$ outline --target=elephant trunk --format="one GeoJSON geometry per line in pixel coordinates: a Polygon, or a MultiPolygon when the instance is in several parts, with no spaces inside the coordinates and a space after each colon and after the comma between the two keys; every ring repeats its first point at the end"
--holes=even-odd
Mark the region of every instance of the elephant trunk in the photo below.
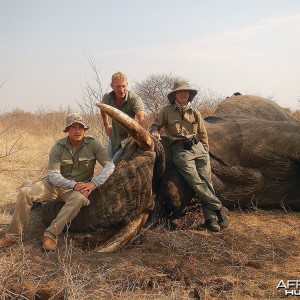
{"type": "Polygon", "coordinates": [[[119,110],[111,106],[104,104],[98,103],[96,104],[99,108],[99,109],[105,113],[120,124],[122,126],[123,126],[136,142],[141,149],[147,151],[154,151],[154,144],[151,138],[149,133],[133,119],[126,114],[119,110]]]}

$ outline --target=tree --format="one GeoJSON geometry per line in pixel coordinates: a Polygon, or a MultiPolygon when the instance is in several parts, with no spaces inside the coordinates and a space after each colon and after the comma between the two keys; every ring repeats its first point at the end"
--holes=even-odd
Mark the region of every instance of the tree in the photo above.
{"type": "Polygon", "coordinates": [[[154,74],[150,75],[144,80],[140,82],[135,83],[134,89],[136,92],[142,99],[145,105],[146,112],[150,113],[154,115],[163,107],[169,104],[167,97],[167,94],[173,89],[173,85],[175,81],[183,79],[181,77],[175,76],[171,74],[154,74]]]}
{"type": "MultiPolygon", "coordinates": [[[[137,93],[142,99],[144,103],[146,108],[146,112],[151,114],[150,118],[154,116],[165,106],[169,105],[169,102],[167,96],[169,92],[173,89],[174,82],[180,80],[184,78],[170,74],[152,74],[144,80],[140,82],[135,83],[134,89],[137,93]]],[[[208,89],[206,89],[195,86],[194,88],[197,90],[197,94],[193,100],[193,106],[201,111],[204,117],[211,115],[217,106],[225,97],[217,94],[208,89]]]]}

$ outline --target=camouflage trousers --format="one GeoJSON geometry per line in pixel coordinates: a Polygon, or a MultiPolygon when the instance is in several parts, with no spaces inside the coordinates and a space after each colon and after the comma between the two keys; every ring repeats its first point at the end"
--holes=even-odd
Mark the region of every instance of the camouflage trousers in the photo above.
{"type": "Polygon", "coordinates": [[[21,190],[18,196],[14,212],[8,229],[6,235],[13,240],[20,241],[22,240],[24,230],[27,224],[33,203],[52,201],[59,199],[65,203],[57,216],[46,230],[44,235],[56,240],[58,235],[62,232],[64,228],[78,213],[82,207],[89,205],[89,200],[80,192],[69,189],[67,190],[56,187],[51,184],[47,175],[43,180],[35,182],[29,186],[24,186],[21,190]]]}
{"type": "Polygon", "coordinates": [[[178,171],[182,176],[186,182],[195,192],[202,206],[205,220],[209,219],[216,218],[215,211],[220,209],[222,205],[220,201],[216,196],[213,187],[211,179],[211,168],[209,155],[208,150],[207,152],[200,141],[195,145],[193,145],[191,150],[186,150],[181,146],[173,146],[172,149],[173,157],[173,161],[178,171]]]}

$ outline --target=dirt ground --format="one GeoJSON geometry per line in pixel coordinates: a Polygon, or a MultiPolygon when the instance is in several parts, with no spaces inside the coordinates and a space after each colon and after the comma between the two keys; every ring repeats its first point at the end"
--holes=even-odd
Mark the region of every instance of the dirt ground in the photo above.
{"type": "MultiPolygon", "coordinates": [[[[184,299],[285,299],[284,289],[277,289],[278,282],[300,278],[299,266],[300,262],[300,213],[281,210],[271,210],[265,211],[254,208],[246,210],[236,210],[230,212],[231,227],[219,233],[210,233],[201,229],[202,217],[200,208],[195,204],[183,218],[174,221],[160,220],[155,224],[148,224],[134,240],[118,252],[112,253],[97,253],[97,245],[104,233],[84,234],[72,234],[67,232],[60,237],[58,250],[53,253],[44,253],[41,249],[41,239],[44,229],[41,221],[39,208],[33,211],[22,244],[0,250],[0,291],[1,299],[184,299]]],[[[53,142],[51,138],[37,142],[29,134],[24,141],[25,148],[12,155],[0,159],[0,190],[2,197],[0,201],[0,237],[4,234],[13,211],[19,187],[24,181],[44,177],[46,170],[48,152],[53,142]]]]}

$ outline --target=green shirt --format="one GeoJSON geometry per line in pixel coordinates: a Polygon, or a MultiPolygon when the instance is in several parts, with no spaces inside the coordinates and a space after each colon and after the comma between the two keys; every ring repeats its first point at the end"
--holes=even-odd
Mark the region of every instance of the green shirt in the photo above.
{"type": "Polygon", "coordinates": [[[49,170],[57,171],[65,178],[76,182],[85,181],[89,181],[93,178],[95,165],[97,160],[102,166],[104,166],[109,163],[111,159],[110,158],[105,148],[94,138],[90,136],[85,136],[83,142],[77,150],[73,154],[72,149],[67,136],[55,143],[50,152],[49,157],[49,170]]]}
{"type": "MultiPolygon", "coordinates": [[[[144,105],[141,98],[137,94],[132,91],[126,91],[126,95],[121,107],[119,109],[116,105],[115,99],[115,95],[114,91],[112,91],[104,95],[102,102],[103,103],[111,106],[117,108],[132,118],[135,118],[136,113],[140,111],[144,111],[144,105]]],[[[122,142],[128,138],[128,132],[120,125],[116,121],[112,120],[112,134],[111,138],[112,142],[112,146],[114,153],[119,148],[122,142]]]]}
{"type": "Polygon", "coordinates": [[[152,124],[150,133],[157,132],[163,127],[165,128],[165,132],[171,143],[178,141],[192,138],[196,136],[202,143],[208,151],[208,139],[206,130],[202,116],[199,111],[192,107],[184,112],[183,117],[181,114],[175,103],[162,109],[152,124]]]}

